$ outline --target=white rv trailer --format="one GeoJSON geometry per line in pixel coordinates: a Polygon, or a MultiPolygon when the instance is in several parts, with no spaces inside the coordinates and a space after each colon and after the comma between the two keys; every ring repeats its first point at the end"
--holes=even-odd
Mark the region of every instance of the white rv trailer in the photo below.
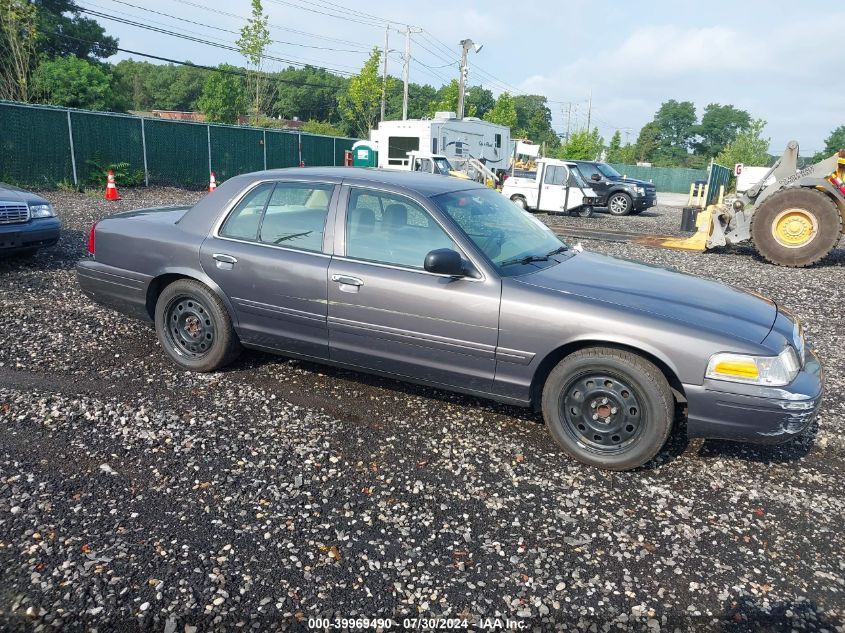
{"type": "Polygon", "coordinates": [[[454,112],[436,112],[434,119],[419,119],[380,122],[377,129],[371,130],[370,139],[378,151],[378,166],[387,169],[408,169],[409,152],[428,152],[445,156],[454,164],[459,165],[470,158],[481,160],[492,171],[509,168],[512,152],[512,147],[509,128],[472,117],[458,119],[454,112]]]}

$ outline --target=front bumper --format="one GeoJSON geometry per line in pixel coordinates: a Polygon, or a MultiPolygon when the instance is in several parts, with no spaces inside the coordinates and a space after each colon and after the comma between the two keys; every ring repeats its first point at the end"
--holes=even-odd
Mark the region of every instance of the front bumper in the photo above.
{"type": "Polygon", "coordinates": [[[816,356],[808,350],[805,366],[792,383],[784,387],[765,387],[705,379],[704,385],[684,385],[688,403],[688,424],[688,437],[717,438],[767,444],[783,443],[806,430],[816,416],[823,394],[823,370],[816,356]]]}
{"type": "Polygon", "coordinates": [[[0,225],[0,254],[10,254],[22,250],[51,246],[57,243],[60,235],[61,224],[57,217],[33,219],[21,224],[6,224],[0,225]]]}

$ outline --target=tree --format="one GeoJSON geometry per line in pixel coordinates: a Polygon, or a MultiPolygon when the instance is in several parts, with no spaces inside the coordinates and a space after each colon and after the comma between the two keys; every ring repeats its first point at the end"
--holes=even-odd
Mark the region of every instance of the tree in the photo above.
{"type": "MultiPolygon", "coordinates": [[[[457,112],[458,108],[459,92],[459,84],[457,79],[453,79],[438,90],[436,97],[430,104],[428,110],[428,116],[433,116],[437,111],[457,112]]],[[[465,97],[465,116],[476,116],[475,106],[467,101],[465,97]]]]}
{"type": "Polygon", "coordinates": [[[653,121],[648,123],[641,129],[636,142],[634,156],[636,162],[652,162],[658,147],[658,141],[659,131],[656,123],[653,121]]]}
{"type": "Polygon", "coordinates": [[[712,103],[706,107],[701,119],[701,123],[696,130],[699,140],[694,143],[695,152],[708,158],[714,157],[720,153],[724,147],[733,142],[739,132],[747,130],[751,123],[750,114],[746,111],[738,109],[731,105],[723,105],[712,103]]]}
{"type": "Polygon", "coordinates": [[[474,116],[482,118],[488,111],[494,107],[496,100],[491,91],[480,86],[472,86],[466,90],[465,99],[465,109],[467,116],[474,116]],[[468,114],[470,111],[474,114],[468,114]]]}
{"type": "MultiPolygon", "coordinates": [[[[433,86],[409,83],[408,117],[411,119],[420,119],[430,115],[430,104],[437,99],[437,91],[433,86]]],[[[387,91],[386,116],[387,120],[396,120],[401,119],[402,111],[403,94],[401,90],[395,89],[387,91]]],[[[394,87],[399,87],[393,79],[392,80],[394,87]]]]}
{"type": "Polygon", "coordinates": [[[104,67],[81,58],[71,56],[58,58],[42,62],[33,74],[33,91],[43,101],[54,105],[95,110],[110,110],[114,103],[114,96],[112,92],[112,77],[104,67]]]}
{"type": "Polygon", "coordinates": [[[311,66],[306,66],[301,69],[291,67],[271,75],[268,81],[275,83],[274,96],[270,108],[272,113],[285,119],[315,120],[340,123],[340,116],[338,110],[338,94],[346,88],[347,80],[324,69],[311,66]]]}
{"type": "Polygon", "coordinates": [[[30,77],[36,57],[36,47],[37,33],[36,20],[37,16],[35,6],[24,0],[0,0],[0,98],[9,100],[28,101],[30,94],[30,77]]]}
{"type": "Polygon", "coordinates": [[[766,124],[764,120],[759,119],[751,122],[748,129],[737,134],[735,140],[724,148],[716,158],[718,164],[728,167],[732,167],[737,163],[742,163],[753,166],[767,166],[769,159],[769,149],[770,139],[761,137],[766,124]]]}
{"type": "Polygon", "coordinates": [[[595,128],[591,131],[585,129],[577,131],[571,134],[567,140],[555,153],[560,158],[571,160],[596,160],[598,157],[603,147],[603,140],[599,133],[598,128],[595,128]]]}
{"type": "Polygon", "coordinates": [[[251,0],[252,11],[250,19],[241,29],[239,38],[236,43],[241,53],[247,60],[249,69],[247,77],[248,90],[252,101],[252,111],[255,116],[264,114],[266,97],[263,82],[263,64],[264,52],[271,42],[268,25],[268,16],[264,15],[261,0],[251,0]]]}
{"type": "Polygon", "coordinates": [[[91,61],[101,60],[112,56],[117,52],[118,40],[105,34],[104,28],[95,20],[80,16],[80,10],[73,0],[33,0],[38,13],[39,53],[49,58],[75,56],[91,61]]]}
{"type": "Polygon", "coordinates": [[[620,149],[617,161],[619,164],[632,165],[637,162],[637,146],[634,144],[628,143],[620,149]]]}
{"type": "MultiPolygon", "coordinates": [[[[338,108],[349,135],[366,139],[380,116],[381,80],[379,76],[379,64],[381,53],[379,47],[374,47],[370,57],[365,63],[360,73],[350,78],[346,92],[338,96],[338,108]]],[[[389,77],[386,89],[391,91],[393,83],[389,77]]]]}
{"type": "Polygon", "coordinates": [[[655,115],[654,122],[657,132],[657,147],[654,158],[655,163],[665,166],[677,166],[685,164],[687,156],[696,132],[696,123],[697,119],[694,104],[688,101],[680,102],[673,99],[663,103],[655,115]]]}
{"type": "Polygon", "coordinates": [[[559,139],[551,126],[552,114],[546,103],[546,97],[539,95],[518,95],[513,97],[515,107],[517,114],[517,120],[516,129],[512,136],[517,137],[525,137],[539,144],[546,143],[547,147],[554,148],[559,145],[559,139]]]}
{"type": "Polygon", "coordinates": [[[483,119],[489,122],[505,126],[511,129],[515,128],[517,124],[517,113],[513,98],[508,92],[502,92],[496,100],[494,106],[484,114],[483,119]]]}
{"type": "Polygon", "coordinates": [[[817,162],[831,156],[840,150],[845,149],[845,125],[842,125],[833,130],[830,135],[826,140],[824,149],[814,157],[814,162],[817,162]]]}
{"type": "Polygon", "coordinates": [[[344,136],[344,132],[336,126],[328,122],[313,120],[308,120],[301,128],[303,132],[329,136],[344,136]]]}
{"type": "Polygon", "coordinates": [[[112,67],[118,92],[129,108],[136,110],[156,109],[190,111],[197,109],[197,102],[202,92],[207,75],[206,70],[189,66],[170,64],[154,64],[129,60],[123,60],[112,67]]]}
{"type": "Polygon", "coordinates": [[[620,158],[622,149],[621,142],[621,134],[620,130],[616,130],[613,135],[608,146],[607,157],[607,161],[613,163],[621,162],[620,158]]]}
{"type": "Polygon", "coordinates": [[[207,120],[214,122],[231,123],[236,123],[240,115],[244,114],[247,107],[247,100],[244,90],[244,82],[239,70],[235,67],[227,64],[221,64],[216,72],[210,72],[204,83],[203,90],[198,102],[198,107],[206,116],[207,120]]]}

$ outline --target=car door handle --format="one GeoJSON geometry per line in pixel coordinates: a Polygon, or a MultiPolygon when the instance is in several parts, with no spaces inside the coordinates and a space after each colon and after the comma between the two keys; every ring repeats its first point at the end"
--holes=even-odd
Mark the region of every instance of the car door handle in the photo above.
{"type": "Polygon", "coordinates": [[[345,275],[336,274],[332,276],[332,281],[345,285],[360,287],[364,284],[363,280],[359,278],[351,276],[345,275]]]}
{"type": "Polygon", "coordinates": [[[216,263],[216,268],[223,270],[232,270],[237,262],[237,260],[235,257],[225,254],[218,253],[214,253],[212,256],[216,263]]]}

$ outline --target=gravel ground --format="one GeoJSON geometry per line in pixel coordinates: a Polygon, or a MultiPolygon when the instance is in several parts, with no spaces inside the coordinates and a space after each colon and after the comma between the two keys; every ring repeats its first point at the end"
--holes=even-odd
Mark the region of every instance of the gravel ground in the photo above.
{"type": "MultiPolygon", "coordinates": [[[[309,618],[394,618],[397,630],[406,618],[463,618],[473,627],[519,622],[539,630],[632,631],[845,631],[845,474],[845,352],[845,250],[809,271],[766,266],[748,247],[703,254],[585,241],[589,249],[683,270],[768,294],[803,318],[827,370],[827,392],[820,417],[807,436],[779,448],[710,441],[689,447],[680,428],[655,461],[637,472],[609,474],[575,463],[555,449],[538,415],[485,401],[252,352],[224,372],[194,376],[165,361],[150,327],[91,304],[76,287],[73,269],[92,221],[120,208],[194,201],[203,194],[158,188],[120,191],[125,199],[115,204],[87,195],[48,192],[66,227],[60,245],[29,260],[0,260],[0,628],[6,630],[230,631],[309,629],[309,618]]],[[[660,206],[635,218],[543,218],[550,223],[660,232],[675,231],[680,210],[660,206]]]]}

